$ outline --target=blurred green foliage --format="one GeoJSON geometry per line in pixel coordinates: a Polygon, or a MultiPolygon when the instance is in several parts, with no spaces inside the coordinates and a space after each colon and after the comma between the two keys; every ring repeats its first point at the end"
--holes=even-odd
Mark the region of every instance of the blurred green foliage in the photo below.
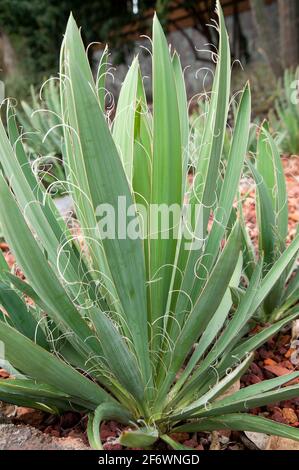
{"type": "MultiPolygon", "coordinates": [[[[137,15],[133,13],[133,4],[125,0],[118,0],[117,4],[108,0],[87,0],[83,2],[79,0],[0,0],[0,32],[5,32],[9,38],[15,50],[18,61],[18,76],[8,79],[6,83],[7,93],[18,98],[27,97],[30,84],[40,85],[44,76],[48,76],[57,73],[59,58],[57,52],[60,47],[66,22],[71,10],[84,32],[83,38],[86,44],[95,41],[105,42],[109,39],[109,43],[121,44],[120,38],[117,34],[130,20],[138,18],[146,8],[156,5],[154,0],[139,0],[138,4],[139,10],[137,15]]],[[[124,56],[120,47],[120,60],[124,56]]]]}

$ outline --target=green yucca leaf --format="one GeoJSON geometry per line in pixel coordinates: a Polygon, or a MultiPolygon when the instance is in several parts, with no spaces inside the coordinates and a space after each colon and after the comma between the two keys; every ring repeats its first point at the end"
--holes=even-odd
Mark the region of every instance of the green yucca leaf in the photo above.
{"type": "Polygon", "coordinates": [[[42,383],[48,384],[71,395],[76,403],[76,396],[80,400],[82,399],[89,403],[91,409],[95,409],[99,402],[108,401],[112,401],[112,397],[97,385],[54,356],[9,326],[2,322],[0,330],[0,340],[5,343],[5,354],[8,360],[15,365],[15,367],[30,377],[33,377],[42,383]]]}
{"type": "Polygon", "coordinates": [[[202,170],[205,177],[203,180],[202,188],[197,196],[202,202],[204,209],[204,214],[203,227],[204,233],[207,226],[210,209],[214,203],[215,199],[216,184],[219,173],[219,165],[222,154],[227,117],[229,100],[230,80],[230,47],[222,10],[218,9],[219,19],[219,60],[217,66],[215,81],[215,88],[213,88],[210,108],[209,113],[212,118],[208,117],[203,143],[202,153],[197,170],[201,178],[202,170]],[[209,128],[209,118],[213,124],[209,128]]]}
{"type": "Polygon", "coordinates": [[[251,101],[249,85],[246,85],[240,103],[237,114],[235,129],[227,161],[227,166],[216,210],[214,216],[215,220],[210,234],[207,241],[206,252],[212,255],[204,258],[198,271],[199,282],[194,286],[193,293],[193,298],[197,295],[203,282],[200,280],[205,278],[205,272],[209,272],[216,258],[221,240],[229,221],[230,215],[240,178],[247,149],[250,118],[251,101]]]}
{"type": "Polygon", "coordinates": [[[259,172],[263,179],[263,180],[274,207],[274,200],[275,196],[274,192],[276,189],[275,172],[272,151],[266,134],[268,129],[269,129],[268,124],[264,122],[260,130],[257,146],[256,164],[258,172],[259,172]]]}
{"type": "Polygon", "coordinates": [[[75,337],[74,341],[77,346],[80,344],[83,351],[87,351],[92,343],[95,351],[100,352],[96,342],[91,337],[91,331],[81,317],[78,311],[76,310],[63,287],[59,282],[38,245],[20,212],[12,195],[3,177],[4,176],[0,176],[1,183],[0,186],[0,213],[1,221],[5,236],[13,250],[17,259],[28,279],[49,310],[54,316],[54,321],[59,324],[60,328],[66,331],[70,328],[75,333],[75,337]],[[19,232],[14,231],[16,226],[19,228],[19,232]],[[30,256],[26,255],[30,252],[30,256]]]}
{"type": "Polygon", "coordinates": [[[284,294],[284,300],[298,291],[299,287],[299,270],[297,270],[297,271],[293,277],[290,281],[286,290],[284,294]]]}
{"type": "Polygon", "coordinates": [[[95,310],[91,317],[100,341],[105,357],[110,360],[108,365],[111,370],[128,392],[129,392],[135,397],[139,404],[144,402],[144,386],[136,358],[128,349],[124,340],[112,323],[103,313],[95,310]]]}
{"type": "Polygon", "coordinates": [[[298,78],[299,71],[298,68],[295,70],[285,70],[283,79],[279,85],[279,96],[275,103],[275,110],[269,113],[269,118],[272,128],[278,133],[281,147],[285,154],[298,155],[299,117],[298,104],[296,98],[296,85],[298,78]]]}
{"type": "MultiPolygon", "coordinates": [[[[179,56],[175,51],[172,60],[173,68],[176,88],[179,111],[180,122],[181,136],[182,160],[182,173],[183,181],[186,180],[187,176],[189,153],[189,122],[188,111],[187,96],[183,73],[179,56]]],[[[183,184],[183,195],[184,195],[186,188],[183,184]]]]}
{"type": "Polygon", "coordinates": [[[237,413],[220,416],[216,418],[204,418],[198,421],[180,426],[174,429],[177,432],[191,432],[210,431],[222,429],[229,429],[239,431],[248,431],[264,433],[273,435],[273,434],[291,439],[299,440],[299,433],[298,429],[279,423],[273,421],[262,417],[241,413],[237,413]]]}
{"type": "MultiPolygon", "coordinates": [[[[86,189],[91,198],[88,204],[92,203],[93,211],[102,203],[110,204],[117,212],[119,197],[123,197],[128,207],[133,202],[128,183],[115,145],[91,84],[91,73],[78,29],[72,17],[70,17],[64,43],[68,80],[71,84],[71,89],[66,97],[66,106],[72,109],[74,114],[69,116],[69,123],[76,132],[71,134],[72,142],[78,146],[77,163],[81,161],[81,168],[73,168],[78,176],[84,172],[86,189]]],[[[140,240],[122,239],[108,239],[102,241],[110,271],[137,354],[145,381],[150,380],[149,355],[147,348],[146,296],[145,291],[145,269],[140,240]]],[[[70,165],[71,148],[68,148],[68,161],[70,165]]],[[[95,238],[96,234],[94,225],[94,231],[91,235],[95,238]]]]}
{"type": "Polygon", "coordinates": [[[42,410],[46,412],[55,413],[69,410],[69,403],[71,399],[71,396],[48,385],[38,384],[31,380],[27,379],[6,379],[0,381],[0,392],[6,399],[4,400],[16,405],[23,406],[27,405],[27,406],[42,410]]]}
{"type": "MultiPolygon", "coordinates": [[[[205,409],[197,413],[197,416],[215,416],[228,413],[240,412],[252,409],[258,406],[262,406],[270,403],[277,402],[294,398],[298,396],[299,385],[295,385],[279,389],[274,391],[274,384],[267,384],[267,382],[271,382],[271,380],[267,380],[263,388],[262,386],[259,393],[257,389],[251,390],[251,386],[245,388],[236,393],[231,397],[219,401],[209,406],[205,409]],[[244,389],[246,393],[242,394],[244,389]],[[270,391],[266,391],[270,389],[270,391]]],[[[278,386],[298,377],[298,373],[285,375],[284,377],[284,381],[277,381],[278,386]],[[286,378],[290,375],[289,380],[286,378]]]]}
{"type": "Polygon", "coordinates": [[[294,307],[285,318],[270,326],[264,329],[255,335],[249,337],[239,345],[235,347],[235,344],[233,344],[231,350],[227,351],[227,355],[223,359],[220,365],[221,372],[229,368],[240,360],[245,357],[248,352],[252,351],[257,349],[264,344],[267,340],[273,336],[286,325],[298,317],[298,308],[294,307]]]}
{"type": "MultiPolygon", "coordinates": [[[[35,157],[40,154],[44,157],[48,157],[51,155],[61,155],[62,128],[61,127],[61,111],[59,98],[58,87],[53,76],[50,79],[46,81],[41,90],[42,100],[36,93],[32,85],[31,88],[31,105],[24,101],[21,101],[22,111],[16,111],[18,121],[22,127],[22,133],[25,133],[24,140],[26,144],[35,157]]],[[[60,167],[56,165],[56,171],[60,167]]]]}
{"type": "Polygon", "coordinates": [[[140,68],[138,69],[138,78],[136,94],[136,101],[134,133],[134,153],[133,176],[133,189],[136,202],[145,205],[149,204],[151,195],[151,173],[152,151],[152,119],[148,107],[142,78],[140,68]]]}
{"type": "MultiPolygon", "coordinates": [[[[219,6],[219,59],[217,64],[209,109],[201,145],[199,149],[200,155],[193,184],[191,191],[190,202],[192,206],[199,202],[202,206],[202,210],[198,213],[197,218],[194,222],[193,229],[197,235],[197,229],[201,227],[201,237],[205,239],[207,226],[211,209],[216,200],[216,183],[218,179],[228,110],[230,79],[230,62],[229,43],[221,8],[219,6]]],[[[178,269],[184,270],[183,282],[181,284],[177,302],[175,307],[179,317],[188,309],[188,300],[191,295],[192,303],[196,301],[197,288],[194,289],[194,296],[192,291],[196,278],[194,274],[198,262],[199,254],[197,250],[193,250],[188,253],[187,260],[185,255],[180,255],[178,269]]],[[[181,249],[185,246],[182,242],[181,249]]]]}
{"type": "Polygon", "coordinates": [[[119,439],[120,444],[129,447],[141,447],[146,448],[154,444],[157,439],[158,439],[159,435],[158,430],[155,428],[147,427],[149,428],[141,428],[137,430],[127,430],[122,432],[119,439]]]}
{"type": "Polygon", "coordinates": [[[113,124],[113,138],[122,160],[125,171],[129,182],[132,182],[133,172],[134,145],[135,113],[137,94],[139,67],[137,56],[133,61],[127,74],[121,89],[116,110],[116,115],[113,124]]]}
{"type": "MultiPolygon", "coordinates": [[[[239,285],[242,269],[243,259],[241,255],[240,257],[234,273],[230,282],[229,288],[225,294],[218,308],[201,337],[197,344],[193,354],[187,363],[184,370],[171,391],[171,396],[179,400],[179,396],[178,392],[182,386],[189,377],[196,365],[216,338],[220,331],[221,331],[233,304],[230,291],[233,287],[239,285]]],[[[219,340],[216,343],[218,352],[219,344],[219,340]]],[[[197,374],[195,371],[192,378],[193,380],[197,374]]],[[[233,327],[233,332],[232,336],[235,336],[235,331],[233,327]]],[[[233,320],[239,316],[235,315],[233,320]]],[[[229,328],[231,325],[232,321],[229,325],[229,328]]]]}
{"type": "Polygon", "coordinates": [[[169,436],[165,434],[160,436],[162,440],[168,444],[172,449],[177,450],[192,450],[192,449],[179,443],[173,439],[169,436]]]}
{"type": "MultiPolygon", "coordinates": [[[[182,149],[179,108],[176,90],[175,78],[170,55],[168,45],[161,26],[155,15],[153,22],[153,148],[151,194],[151,205],[166,205],[170,207],[174,204],[181,206],[182,202],[182,149]],[[171,173],[173,178],[168,178],[171,173]]],[[[150,241],[150,295],[153,350],[156,350],[162,339],[161,331],[168,295],[168,291],[172,273],[172,266],[175,258],[176,242],[173,232],[178,229],[179,220],[174,219],[168,230],[168,236],[166,241],[167,234],[163,233],[162,228],[150,227],[152,237],[150,241]],[[155,230],[158,231],[157,238],[153,237],[155,230]]]]}
{"type": "MultiPolygon", "coordinates": [[[[263,253],[265,262],[263,273],[266,276],[273,265],[280,257],[286,248],[286,243],[288,227],[288,209],[286,184],[279,152],[277,145],[268,130],[268,126],[264,122],[260,132],[258,144],[258,152],[255,167],[249,160],[249,165],[257,186],[257,217],[259,229],[259,243],[260,249],[263,253]]],[[[256,316],[263,320],[279,319],[291,307],[296,303],[296,293],[292,294],[286,287],[286,283],[292,275],[296,262],[298,249],[295,249],[293,255],[277,277],[275,282],[271,279],[271,288],[259,306],[256,316]]],[[[254,254],[249,242],[243,216],[241,217],[244,239],[244,258],[247,262],[246,274],[250,279],[253,267],[256,263],[254,254]]],[[[275,264],[277,270],[279,265],[275,264]]]]}
{"type": "Polygon", "coordinates": [[[108,46],[106,45],[101,56],[98,67],[97,72],[96,83],[96,87],[100,106],[103,112],[105,111],[105,100],[107,91],[106,90],[105,86],[107,70],[108,62],[109,51],[108,50],[108,46]]]}
{"type": "MultiPolygon", "coordinates": [[[[219,339],[215,343],[214,347],[210,351],[201,363],[199,368],[194,372],[191,379],[183,389],[180,394],[177,395],[176,400],[179,400],[181,395],[184,396],[185,394],[192,393],[199,385],[203,375],[206,371],[222,354],[246,324],[246,323],[254,313],[251,308],[255,296],[259,286],[261,274],[262,263],[259,263],[252,277],[251,282],[236,311],[232,319],[224,330],[219,339]]],[[[190,373],[200,358],[199,351],[197,346],[186,368],[190,373]]]]}
{"type": "Polygon", "coordinates": [[[253,308],[256,310],[261,304],[271,289],[279,279],[284,272],[290,262],[293,258],[298,252],[299,248],[299,234],[296,237],[272,267],[263,280],[261,284],[261,288],[258,292],[254,302],[253,308]]]}
{"type": "MultiPolygon", "coordinates": [[[[16,146],[16,150],[15,155],[9,143],[2,123],[0,121],[0,159],[6,176],[9,180],[21,208],[26,211],[26,216],[39,237],[43,248],[46,252],[49,260],[58,274],[62,273],[73,293],[75,298],[78,294],[78,290],[81,284],[79,275],[85,272],[84,264],[73,251],[66,253],[64,249],[64,243],[68,248],[69,244],[67,240],[70,235],[64,221],[61,218],[52,200],[44,194],[33,175],[25,155],[23,147],[20,141],[18,141],[18,133],[11,111],[9,111],[8,126],[10,133],[11,144],[16,146]]],[[[79,300],[83,305],[83,300],[79,296],[79,300]]]]}
{"type": "Polygon", "coordinates": [[[257,169],[262,177],[268,191],[269,196],[272,202],[272,206],[275,213],[275,219],[278,235],[281,241],[277,246],[284,248],[288,230],[288,206],[286,184],[282,163],[277,145],[264,124],[260,132],[257,159],[257,169]]]}
{"type": "Polygon", "coordinates": [[[192,404],[183,407],[179,413],[176,413],[176,411],[172,412],[168,419],[173,420],[178,420],[187,418],[191,416],[196,416],[199,410],[208,406],[209,402],[214,400],[237,381],[244,373],[248,368],[253,359],[253,355],[251,354],[239,365],[233,371],[228,374],[208,391],[199,398],[197,400],[195,394],[192,404]]]}
{"type": "Polygon", "coordinates": [[[115,419],[121,423],[128,424],[132,419],[131,414],[127,410],[120,406],[116,403],[103,403],[97,407],[94,414],[89,417],[87,432],[89,440],[93,448],[101,450],[103,449],[99,434],[99,430],[101,422],[106,419],[115,419]]]}
{"type": "Polygon", "coordinates": [[[270,269],[273,263],[275,248],[274,228],[275,226],[275,213],[272,206],[271,202],[271,198],[262,177],[249,160],[248,162],[251,170],[256,183],[259,196],[258,200],[259,204],[260,236],[260,249],[264,254],[265,268],[266,272],[270,269]]]}
{"type": "Polygon", "coordinates": [[[10,288],[7,285],[0,283],[0,303],[7,313],[9,317],[10,322],[16,329],[35,342],[44,348],[48,350],[48,344],[45,336],[40,326],[39,327],[37,322],[31,314],[24,301],[10,288]]]}
{"type": "MultiPolygon", "coordinates": [[[[234,339],[226,350],[219,364],[216,368],[210,368],[203,374],[198,376],[200,377],[197,383],[195,379],[193,383],[194,387],[188,392],[187,385],[185,389],[186,393],[181,393],[181,397],[186,398],[184,397],[195,389],[198,394],[202,395],[212,389],[218,382],[220,377],[226,376],[227,372],[238,365],[243,359],[247,357],[249,353],[257,349],[282,328],[293,320],[298,316],[298,308],[297,311],[290,312],[290,314],[284,319],[264,329],[257,334],[244,339],[241,344],[236,347],[236,339],[238,339],[238,334],[234,339]]],[[[244,334],[249,333],[246,329],[244,334]]],[[[176,402],[180,398],[178,395],[176,402]]],[[[171,405],[174,402],[170,402],[171,405]]]]}
{"type": "Polygon", "coordinates": [[[3,282],[1,281],[5,280],[5,272],[9,270],[9,268],[4,256],[2,250],[0,250],[0,281],[3,282]]]}
{"type": "MultiPolygon", "coordinates": [[[[216,264],[206,285],[193,309],[189,315],[181,332],[178,337],[170,356],[170,365],[167,364],[167,355],[164,359],[167,370],[167,375],[164,379],[164,384],[160,387],[157,402],[161,406],[161,401],[165,396],[177,372],[183,364],[184,361],[193,344],[203,332],[219,305],[225,293],[237,263],[241,246],[240,241],[240,227],[237,222],[227,242],[227,243],[216,264]]],[[[166,371],[161,368],[160,379],[161,381],[162,373],[166,371]]]]}
{"type": "MultiPolygon", "coordinates": [[[[152,158],[152,123],[151,118],[147,104],[141,73],[139,67],[138,75],[135,116],[134,131],[134,149],[133,180],[132,180],[135,202],[143,207],[149,208],[151,196],[151,180],[152,158]]],[[[146,267],[147,280],[149,280],[149,217],[147,213],[145,221],[141,218],[140,223],[144,238],[144,252],[146,267]],[[147,221],[147,227],[144,225],[147,221]]]]}

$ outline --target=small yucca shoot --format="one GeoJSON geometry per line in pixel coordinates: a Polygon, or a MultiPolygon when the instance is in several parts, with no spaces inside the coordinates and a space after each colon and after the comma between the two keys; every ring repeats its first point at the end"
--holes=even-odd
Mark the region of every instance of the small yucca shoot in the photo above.
{"type": "Polygon", "coordinates": [[[282,151],[287,154],[294,155],[299,155],[299,113],[298,90],[299,67],[295,70],[286,70],[281,84],[279,82],[278,89],[279,96],[275,103],[275,109],[269,113],[269,117],[271,125],[278,134],[282,151]]]}
{"type": "MultiPolygon", "coordinates": [[[[268,126],[265,121],[260,129],[257,145],[257,151],[255,164],[248,162],[251,172],[256,184],[256,204],[257,222],[259,230],[259,252],[264,254],[263,278],[265,277],[275,263],[286,249],[287,245],[288,225],[288,197],[285,176],[278,146],[269,132],[268,126]]],[[[266,322],[278,320],[288,313],[291,307],[297,309],[296,305],[299,300],[299,274],[297,265],[298,251],[294,256],[261,305],[257,315],[258,319],[266,322]]],[[[244,243],[243,255],[246,260],[246,273],[250,279],[257,261],[254,250],[251,244],[246,242],[249,238],[243,223],[244,243]]]]}
{"type": "Polygon", "coordinates": [[[30,88],[31,98],[31,105],[26,101],[21,101],[22,110],[16,109],[17,118],[22,128],[22,132],[25,133],[25,142],[31,152],[36,155],[61,155],[61,141],[63,137],[63,131],[61,125],[61,112],[59,90],[58,82],[53,76],[46,81],[38,94],[32,85],[30,88]],[[54,132],[49,132],[52,128],[54,132]]]}
{"type": "Polygon", "coordinates": [[[55,193],[61,192],[64,188],[62,184],[58,183],[66,180],[62,166],[62,153],[63,129],[61,119],[61,111],[58,81],[52,76],[44,83],[38,95],[32,85],[30,89],[31,95],[31,104],[25,101],[21,102],[21,111],[17,106],[9,108],[7,119],[17,119],[22,135],[22,139],[27,152],[31,161],[32,167],[40,180],[55,193]]]}
{"type": "Polygon", "coordinates": [[[250,408],[298,396],[299,385],[281,386],[299,376],[299,372],[248,387],[226,398],[215,400],[242,375],[252,360],[252,352],[296,316],[296,312],[253,336],[248,335],[247,322],[255,313],[299,249],[299,237],[288,247],[261,281],[263,259],[258,262],[245,293],[233,314],[231,288],[238,287],[242,271],[241,228],[238,219],[232,227],[231,214],[247,148],[250,119],[250,92],[247,84],[240,100],[233,137],[225,168],[221,159],[229,101],[231,63],[228,38],[221,9],[218,3],[220,44],[214,84],[193,185],[187,186],[189,129],[185,87],[178,54],[171,55],[157,16],[153,21],[153,115],[148,109],[137,57],[133,61],[121,89],[115,119],[111,126],[103,111],[103,97],[94,82],[78,28],[72,16],[69,20],[61,52],[61,102],[65,147],[65,167],[81,230],[80,235],[72,234],[58,216],[52,201],[37,184],[28,166],[24,165],[24,151],[11,121],[10,141],[0,124],[0,159],[3,170],[0,187],[0,217],[6,239],[26,277],[26,283],[10,273],[2,257],[0,293],[2,305],[7,313],[1,317],[0,339],[5,345],[6,366],[17,378],[0,382],[0,400],[58,412],[69,409],[90,411],[88,433],[91,445],[100,449],[99,425],[102,420],[114,419],[131,426],[118,438],[123,445],[147,448],[159,438],[178,448],[167,434],[177,431],[207,431],[226,428],[266,432],[299,439],[299,430],[245,413],[250,408]],[[180,207],[179,216],[165,225],[165,216],[156,226],[150,210],[155,207],[180,207]],[[113,236],[108,236],[113,227],[107,228],[110,211],[116,213],[117,227],[113,236]],[[34,303],[25,307],[22,294],[31,298],[34,303]],[[187,201],[191,214],[190,218],[185,216],[187,201]],[[150,208],[149,214],[143,212],[143,205],[150,208]]]}

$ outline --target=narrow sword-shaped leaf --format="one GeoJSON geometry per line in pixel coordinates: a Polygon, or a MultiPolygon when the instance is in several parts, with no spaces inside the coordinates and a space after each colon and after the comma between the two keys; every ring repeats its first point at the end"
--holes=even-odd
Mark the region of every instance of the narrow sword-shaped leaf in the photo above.
{"type": "Polygon", "coordinates": [[[114,117],[112,135],[115,143],[120,155],[129,182],[132,183],[133,171],[134,143],[134,132],[135,116],[137,93],[139,66],[137,57],[136,56],[131,65],[123,83],[120,92],[117,105],[115,119],[114,117]]]}
{"type": "MultiPolygon", "coordinates": [[[[223,378],[207,392],[194,401],[188,406],[183,406],[180,412],[174,411],[169,417],[170,420],[183,419],[193,416],[203,407],[208,406],[210,402],[214,400],[240,378],[248,368],[253,359],[253,354],[251,354],[237,367],[223,378]]],[[[187,403],[190,400],[186,400],[187,403]]]]}
{"type": "MultiPolygon", "coordinates": [[[[240,227],[237,222],[227,242],[227,243],[216,264],[206,285],[189,315],[170,355],[170,364],[166,363],[167,357],[164,359],[167,369],[167,374],[162,385],[160,386],[157,398],[157,403],[161,404],[161,397],[165,398],[170,386],[174,379],[177,372],[183,364],[184,361],[193,344],[203,332],[219,305],[225,293],[239,258],[241,237],[240,227]]],[[[161,368],[160,378],[164,376],[165,370],[161,368]]]]}
{"type": "MultiPolygon", "coordinates": [[[[164,33],[156,15],[153,21],[153,146],[151,192],[151,207],[163,205],[169,210],[173,205],[180,208],[182,204],[182,148],[180,124],[180,118],[175,79],[168,46],[164,33]]],[[[172,222],[169,214],[169,220],[168,226],[163,233],[162,220],[160,227],[154,227],[150,224],[150,290],[152,341],[152,350],[157,351],[162,340],[161,334],[168,294],[176,248],[176,242],[175,234],[178,229],[179,220],[174,216],[172,222]],[[154,232],[158,232],[155,237],[154,232]]]]}
{"type": "Polygon", "coordinates": [[[116,403],[103,403],[97,407],[93,415],[90,415],[89,418],[87,432],[90,443],[93,448],[99,450],[104,450],[101,442],[99,433],[101,422],[105,420],[109,420],[114,419],[124,424],[128,424],[132,419],[131,413],[116,403]]]}
{"type": "Polygon", "coordinates": [[[203,418],[197,422],[189,423],[179,426],[174,429],[175,432],[206,432],[223,429],[227,429],[239,431],[249,431],[269,434],[270,435],[275,435],[299,441],[299,430],[293,427],[272,421],[272,420],[257,416],[241,413],[234,414],[219,416],[216,418],[203,418]]]}
{"type": "MultiPolygon", "coordinates": [[[[202,210],[198,212],[193,229],[196,235],[200,223],[201,235],[205,240],[207,226],[211,209],[215,201],[216,195],[216,183],[219,176],[219,166],[221,160],[228,109],[230,80],[230,51],[228,36],[226,31],[223,13],[219,2],[217,2],[217,7],[219,18],[219,33],[220,37],[219,46],[219,57],[216,69],[211,101],[200,153],[199,163],[196,169],[196,174],[193,183],[190,203],[193,207],[200,202],[202,210]]],[[[190,250],[187,262],[185,267],[185,257],[180,258],[184,261],[184,276],[181,284],[176,307],[177,314],[180,315],[185,312],[192,289],[197,280],[193,279],[196,266],[201,250],[190,250]]],[[[184,249],[184,244],[182,244],[180,249],[184,249]]],[[[197,299],[191,297],[193,302],[197,299]]]]}
{"type": "MultiPolygon", "coordinates": [[[[230,321],[218,340],[216,341],[211,349],[185,386],[178,395],[174,397],[175,401],[178,401],[196,390],[200,384],[203,376],[208,368],[217,360],[236,336],[241,330],[254,312],[251,310],[251,306],[259,285],[261,276],[262,262],[260,262],[256,268],[246,292],[242,299],[238,308],[230,321]]],[[[195,350],[187,366],[188,369],[195,366],[197,361],[197,350],[195,350]]]]}
{"type": "Polygon", "coordinates": [[[9,361],[13,363],[15,367],[31,377],[48,384],[58,389],[62,389],[66,393],[70,395],[75,399],[76,397],[87,401],[93,410],[99,403],[106,401],[113,401],[112,397],[100,387],[60,360],[9,326],[2,323],[0,330],[0,340],[5,344],[5,353],[9,361]]]}
{"type": "Polygon", "coordinates": [[[101,56],[98,67],[97,71],[96,82],[96,87],[100,106],[103,112],[105,112],[105,99],[107,92],[105,87],[107,70],[108,62],[108,45],[106,45],[101,56]]]}
{"type": "MultiPolygon", "coordinates": [[[[65,66],[68,77],[67,81],[70,85],[69,92],[66,97],[67,105],[72,109],[74,114],[69,116],[69,122],[76,132],[71,134],[73,140],[79,148],[78,159],[81,163],[81,172],[85,173],[87,186],[91,198],[90,202],[95,213],[100,205],[104,203],[113,207],[117,215],[119,211],[119,198],[123,197],[126,207],[132,206],[133,201],[129,186],[115,145],[97,99],[92,83],[92,76],[78,29],[71,15],[68,24],[65,39],[64,50],[66,61],[65,66]]],[[[149,354],[147,347],[147,317],[145,283],[145,269],[141,240],[132,240],[125,233],[125,237],[105,238],[102,241],[109,267],[133,342],[145,381],[151,381],[149,354]]],[[[127,228],[128,217],[126,213],[122,222],[127,228]]]]}

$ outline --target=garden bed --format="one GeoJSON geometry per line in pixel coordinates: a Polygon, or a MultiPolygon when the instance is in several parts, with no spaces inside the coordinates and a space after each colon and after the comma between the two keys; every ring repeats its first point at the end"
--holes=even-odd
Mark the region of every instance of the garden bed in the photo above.
{"type": "MultiPolygon", "coordinates": [[[[27,408],[1,404],[0,415],[15,425],[15,435],[10,423],[2,432],[6,433],[6,445],[10,448],[14,448],[16,441],[24,448],[28,448],[71,449],[88,449],[88,442],[86,434],[87,418],[84,414],[70,412],[57,416],[27,408]],[[23,441],[19,436],[23,435],[23,441]]],[[[298,327],[293,329],[289,326],[274,337],[256,351],[254,360],[249,369],[240,381],[240,387],[244,387],[299,370],[299,363],[296,359],[296,342],[299,338],[298,327]]],[[[217,433],[177,433],[170,436],[176,441],[195,450],[233,450],[258,449],[261,444],[259,439],[251,433],[244,433],[233,431],[224,430],[217,433]]],[[[283,157],[283,164],[285,172],[288,192],[289,218],[289,241],[293,238],[299,218],[299,157],[283,157]]],[[[253,409],[249,412],[253,414],[269,418],[277,422],[299,428],[299,397],[294,399],[253,409]]],[[[251,179],[244,178],[241,183],[241,194],[249,193],[244,204],[244,212],[252,239],[256,241],[257,237],[255,214],[255,190],[251,179]]],[[[105,450],[119,450],[123,448],[117,441],[118,436],[125,427],[114,421],[103,422],[101,429],[101,439],[105,450]]],[[[14,258],[10,252],[7,244],[1,242],[0,246],[10,267],[15,270],[16,274],[23,278],[21,271],[15,267],[14,258]]],[[[267,448],[289,448],[291,444],[283,439],[279,438],[266,443],[267,448]]],[[[159,440],[155,445],[155,449],[168,450],[168,445],[159,440]]],[[[4,369],[0,369],[0,378],[5,379],[10,376],[4,369]]],[[[295,383],[299,383],[299,379],[295,379],[295,383]]],[[[293,444],[298,447],[298,442],[293,444]]]]}

